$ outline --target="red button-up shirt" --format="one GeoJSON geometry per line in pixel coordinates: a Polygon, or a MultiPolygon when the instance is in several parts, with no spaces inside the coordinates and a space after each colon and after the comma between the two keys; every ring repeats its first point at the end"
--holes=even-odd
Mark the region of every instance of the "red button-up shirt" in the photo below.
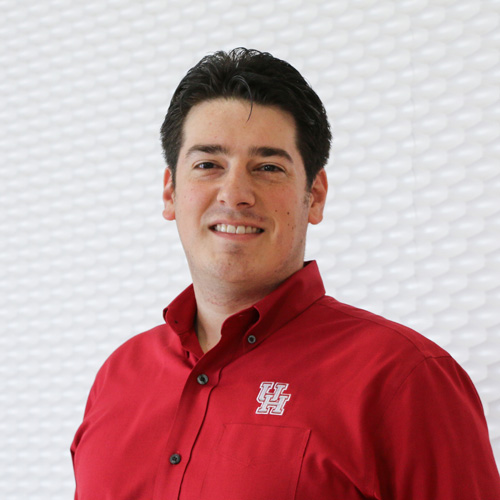
{"type": "Polygon", "coordinates": [[[315,262],[308,264],[260,302],[224,321],[221,342],[203,356],[193,326],[196,304],[191,286],[178,296],[165,311],[165,324],[131,339],[111,355],[99,372],[90,394],[83,421],[72,445],[78,500],[281,500],[294,499],[495,500],[500,499],[500,480],[493,457],[480,400],[468,376],[446,352],[422,336],[398,324],[341,303],[326,295],[315,262]]]}

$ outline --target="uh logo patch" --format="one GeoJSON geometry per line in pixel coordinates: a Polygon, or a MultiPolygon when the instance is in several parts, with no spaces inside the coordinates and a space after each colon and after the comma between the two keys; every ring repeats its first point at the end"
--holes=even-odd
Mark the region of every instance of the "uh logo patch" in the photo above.
{"type": "Polygon", "coordinates": [[[255,413],[258,414],[283,415],[285,404],[291,399],[291,394],[285,393],[284,392],[288,387],[289,384],[278,382],[262,382],[260,385],[260,391],[256,399],[260,404],[255,413]]]}

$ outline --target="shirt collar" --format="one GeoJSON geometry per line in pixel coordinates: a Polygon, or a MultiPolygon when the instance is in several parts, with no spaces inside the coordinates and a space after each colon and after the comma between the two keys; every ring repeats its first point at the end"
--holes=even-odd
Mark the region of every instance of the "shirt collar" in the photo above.
{"type": "Polygon", "coordinates": [[[253,306],[259,313],[259,318],[258,325],[260,330],[269,332],[273,332],[280,328],[297,316],[319,299],[325,295],[325,291],[316,261],[311,261],[305,263],[303,268],[296,272],[286,280],[276,289],[263,299],[258,302],[253,306]]]}
{"type": "MultiPolygon", "coordinates": [[[[297,316],[325,294],[325,291],[316,261],[305,262],[304,267],[292,275],[273,291],[251,307],[232,316],[227,318],[223,326],[223,334],[226,323],[233,323],[237,316],[250,318],[247,322],[246,328],[253,326],[266,336],[275,331],[297,316]]],[[[190,285],[165,308],[163,314],[166,322],[179,336],[193,331],[194,319],[196,311],[196,304],[193,285],[190,285]]]]}

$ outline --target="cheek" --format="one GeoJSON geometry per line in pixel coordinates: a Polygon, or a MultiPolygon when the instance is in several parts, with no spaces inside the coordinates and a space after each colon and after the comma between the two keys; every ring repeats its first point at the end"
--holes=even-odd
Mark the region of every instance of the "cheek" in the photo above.
{"type": "Polygon", "coordinates": [[[287,239],[288,241],[293,240],[303,239],[303,233],[307,227],[307,211],[294,208],[284,208],[282,211],[278,210],[276,211],[279,216],[279,225],[284,233],[283,237],[287,239]]]}
{"type": "Polygon", "coordinates": [[[193,189],[189,189],[177,194],[175,202],[175,208],[178,213],[189,214],[193,214],[196,210],[198,206],[202,204],[203,198],[200,193],[193,189]]]}

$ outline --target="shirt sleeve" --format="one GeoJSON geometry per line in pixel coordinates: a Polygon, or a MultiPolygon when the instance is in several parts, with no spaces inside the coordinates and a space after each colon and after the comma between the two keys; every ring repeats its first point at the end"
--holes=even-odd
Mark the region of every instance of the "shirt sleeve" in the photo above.
{"type": "Polygon", "coordinates": [[[377,430],[378,449],[375,484],[375,497],[384,500],[500,500],[500,480],[489,439],[487,426],[479,396],[466,372],[450,357],[426,358],[414,368],[402,384],[389,404],[377,430]]]}
{"type": "MultiPolygon", "coordinates": [[[[76,483],[77,478],[76,457],[78,445],[83,434],[85,430],[86,425],[84,420],[77,430],[77,431],[71,444],[70,449],[71,456],[75,477],[76,483]]],[[[95,381],[91,388],[85,407],[84,416],[87,414],[93,403],[95,397],[96,387],[97,382],[95,381]]],[[[74,496],[74,500],[78,500],[78,484],[76,484],[75,493],[74,496]]]]}

